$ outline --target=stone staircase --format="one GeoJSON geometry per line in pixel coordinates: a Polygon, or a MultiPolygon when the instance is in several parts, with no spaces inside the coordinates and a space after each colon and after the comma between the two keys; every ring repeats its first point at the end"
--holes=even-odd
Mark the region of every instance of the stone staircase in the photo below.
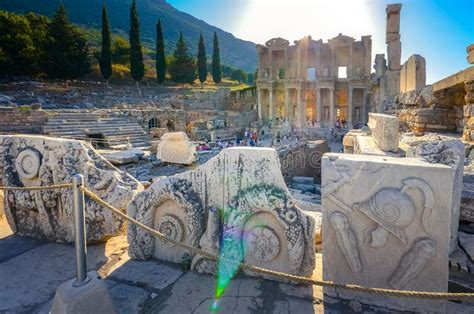
{"type": "Polygon", "coordinates": [[[138,122],[132,121],[126,117],[112,112],[80,112],[74,111],[70,112],[62,111],[57,115],[49,117],[43,128],[43,133],[52,136],[90,141],[95,146],[101,148],[117,148],[125,145],[129,143],[134,147],[150,147],[150,137],[141,126],[138,122]]]}

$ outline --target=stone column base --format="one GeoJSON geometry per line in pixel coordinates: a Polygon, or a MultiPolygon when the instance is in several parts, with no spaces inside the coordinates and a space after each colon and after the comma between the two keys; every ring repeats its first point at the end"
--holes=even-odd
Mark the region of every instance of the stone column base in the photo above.
{"type": "Polygon", "coordinates": [[[89,281],[83,285],[78,287],[74,286],[75,280],[74,278],[60,285],[57,290],[55,295],[50,313],[54,314],[71,313],[77,314],[82,313],[86,314],[95,313],[107,314],[110,313],[117,313],[114,307],[105,282],[101,280],[96,271],[90,271],[88,274],[89,281]]]}

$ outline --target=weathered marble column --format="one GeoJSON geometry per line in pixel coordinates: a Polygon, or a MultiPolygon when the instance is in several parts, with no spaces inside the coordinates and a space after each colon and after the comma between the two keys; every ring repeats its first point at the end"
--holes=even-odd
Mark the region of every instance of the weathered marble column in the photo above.
{"type": "Polygon", "coordinates": [[[272,120],[274,119],[274,99],[273,95],[274,91],[272,87],[270,90],[269,88],[269,116],[268,118],[272,120]]]}
{"type": "Polygon", "coordinates": [[[257,101],[258,113],[258,119],[260,120],[262,119],[262,115],[263,97],[263,93],[262,89],[258,89],[258,97],[257,101]]]}
{"type": "Polygon", "coordinates": [[[305,125],[304,109],[303,106],[301,96],[301,87],[298,87],[297,90],[297,112],[296,123],[297,127],[304,127],[305,125]]]}
{"type": "Polygon", "coordinates": [[[367,88],[364,88],[363,96],[363,100],[361,114],[361,122],[364,124],[368,123],[367,122],[367,110],[368,112],[367,103],[367,97],[368,95],[367,88]]]}
{"type": "Polygon", "coordinates": [[[464,107],[464,124],[463,139],[467,141],[474,141],[474,80],[470,80],[465,82],[465,87],[466,93],[465,98],[466,104],[464,107]]]}
{"type": "Polygon", "coordinates": [[[352,101],[353,101],[352,97],[353,91],[353,87],[351,86],[349,86],[348,91],[348,105],[347,122],[347,126],[350,130],[352,128],[353,122],[353,105],[352,101]]]}
{"type": "Polygon", "coordinates": [[[316,121],[317,123],[321,123],[322,119],[322,110],[321,93],[321,88],[316,88],[317,102],[317,114],[316,121]]]}
{"type": "Polygon", "coordinates": [[[289,89],[287,88],[285,88],[285,108],[284,117],[288,122],[289,118],[289,110],[290,106],[289,89]]]}
{"type": "Polygon", "coordinates": [[[329,90],[330,106],[330,119],[331,127],[334,125],[335,121],[335,108],[334,97],[335,97],[334,93],[334,89],[332,86],[329,90]]]}

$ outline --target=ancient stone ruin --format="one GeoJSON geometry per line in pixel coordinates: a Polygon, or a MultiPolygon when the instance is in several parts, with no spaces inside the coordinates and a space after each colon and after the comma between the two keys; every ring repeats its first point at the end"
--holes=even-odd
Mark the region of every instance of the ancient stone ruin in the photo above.
{"type": "MultiPolygon", "coordinates": [[[[448,279],[448,257],[450,237],[450,214],[453,194],[454,170],[446,165],[433,164],[412,158],[399,158],[376,156],[328,154],[323,159],[323,274],[325,279],[337,282],[349,282],[360,285],[386,288],[446,292],[448,279]]],[[[337,290],[337,293],[347,298],[365,299],[372,303],[390,304],[404,310],[420,308],[427,309],[428,303],[393,298],[379,297],[337,290]]],[[[439,304],[434,304],[431,308],[436,310],[439,304]]]]}
{"type": "MultiPolygon", "coordinates": [[[[189,293],[185,298],[202,297],[199,306],[177,308],[178,312],[200,312],[214,296],[203,296],[229,260],[310,279],[382,289],[434,292],[472,292],[474,267],[474,65],[474,43],[465,48],[470,66],[428,86],[426,72],[432,65],[419,53],[402,60],[400,27],[402,4],[388,4],[384,13],[386,53],[372,56],[372,35],[355,38],[341,34],[325,41],[307,36],[293,42],[277,37],[256,46],[258,73],[255,86],[233,88],[218,86],[208,90],[185,86],[141,86],[142,95],[137,98],[135,86],[107,86],[94,82],[33,82],[8,83],[0,96],[0,186],[28,188],[70,184],[73,174],[84,174],[86,189],[133,219],[188,247],[172,244],[131,221],[127,222],[87,196],[85,209],[87,242],[93,248],[104,245],[92,258],[102,257],[99,275],[107,279],[117,299],[142,306],[134,312],[163,312],[162,303],[174,289],[189,293]],[[208,258],[202,251],[221,257],[221,264],[208,258]]],[[[453,302],[415,298],[400,298],[345,289],[291,284],[286,280],[243,269],[244,274],[233,279],[240,282],[229,297],[235,304],[260,303],[269,294],[294,298],[298,306],[278,299],[270,308],[276,312],[309,313],[329,299],[339,312],[372,312],[395,311],[432,312],[472,312],[472,301],[453,302]]],[[[0,226],[8,226],[18,236],[63,243],[74,242],[73,199],[71,188],[44,190],[0,190],[0,226]]],[[[43,312],[51,295],[27,307],[2,307],[8,300],[0,295],[0,311],[43,312]]],[[[0,249],[4,244],[14,253],[16,238],[3,240],[0,230],[0,249]]]]}
{"type": "Polygon", "coordinates": [[[276,124],[282,124],[286,123],[297,128],[331,126],[337,121],[346,120],[349,126],[356,124],[362,125],[367,122],[368,102],[368,95],[370,91],[371,52],[372,46],[371,36],[364,36],[358,41],[351,37],[340,34],[325,43],[321,40],[313,40],[310,36],[305,37],[291,45],[286,39],[276,38],[267,41],[265,45],[257,45],[259,60],[259,76],[257,81],[258,95],[258,117],[263,121],[272,121],[276,124]]]}
{"type": "MultiPolygon", "coordinates": [[[[84,175],[86,187],[114,206],[124,210],[135,194],[143,190],[143,186],[135,179],[129,175],[115,168],[101,156],[88,144],[80,141],[51,138],[40,136],[6,136],[0,136],[0,158],[3,162],[0,172],[4,186],[19,187],[31,187],[70,184],[72,176],[79,173],[84,175]]],[[[4,202],[6,218],[11,228],[20,235],[46,239],[59,242],[70,242],[74,241],[73,224],[73,213],[72,194],[70,190],[14,191],[5,191],[4,202]]],[[[89,199],[86,204],[87,240],[91,243],[105,240],[122,232],[125,226],[123,220],[114,216],[111,212],[89,199]]]]}
{"type": "Polygon", "coordinates": [[[170,132],[164,134],[158,144],[157,149],[157,158],[162,161],[172,163],[189,165],[196,161],[196,149],[194,145],[190,142],[188,136],[183,132],[170,132]]]}
{"type": "MultiPolygon", "coordinates": [[[[128,214],[142,223],[161,232],[177,241],[202,249],[218,256],[220,245],[229,239],[237,238],[237,242],[223,252],[224,256],[236,260],[241,260],[254,265],[297,275],[310,276],[315,268],[315,239],[317,226],[311,214],[300,209],[290,195],[280,171],[279,160],[275,150],[262,148],[229,148],[195,170],[162,179],[135,197],[128,208],[128,214]]],[[[129,253],[132,258],[143,260],[154,257],[177,263],[189,260],[194,271],[216,274],[216,266],[214,262],[156,238],[132,224],[128,229],[129,253]]]]}

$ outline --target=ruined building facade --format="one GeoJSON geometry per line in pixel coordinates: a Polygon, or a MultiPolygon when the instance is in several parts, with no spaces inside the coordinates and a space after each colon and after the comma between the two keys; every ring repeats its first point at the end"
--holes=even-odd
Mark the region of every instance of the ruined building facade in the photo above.
{"type": "Polygon", "coordinates": [[[298,128],[333,126],[337,122],[346,123],[350,127],[357,124],[362,125],[367,122],[367,118],[369,99],[372,84],[370,79],[372,59],[371,53],[372,43],[371,36],[364,36],[358,41],[353,38],[340,34],[325,43],[321,40],[313,40],[309,35],[291,45],[287,40],[280,38],[271,39],[264,45],[257,45],[259,59],[257,84],[258,94],[258,117],[263,122],[283,123],[298,128]]]}

